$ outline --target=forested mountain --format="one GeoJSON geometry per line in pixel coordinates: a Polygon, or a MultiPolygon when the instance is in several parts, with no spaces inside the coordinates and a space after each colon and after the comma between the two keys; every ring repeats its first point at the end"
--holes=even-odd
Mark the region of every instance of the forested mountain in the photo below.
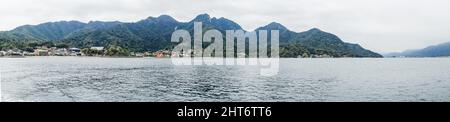
{"type": "MultiPolygon", "coordinates": [[[[152,17],[136,22],[131,23],[115,22],[107,22],[95,21],[86,23],[75,21],[68,21],[52,22],[35,25],[27,25],[18,27],[10,31],[0,32],[0,49],[19,48],[27,47],[26,42],[45,42],[62,43],[74,47],[108,46],[114,44],[135,52],[154,51],[166,49],[171,49],[175,44],[170,42],[171,34],[178,29],[185,29],[193,32],[194,22],[203,22],[203,30],[213,29],[217,29],[222,32],[226,30],[238,30],[243,28],[240,25],[228,19],[211,17],[207,14],[200,14],[192,20],[188,22],[180,22],[167,15],[162,15],[158,17],[152,17]],[[17,45],[25,44],[25,46],[17,46],[17,45]]],[[[356,44],[345,43],[335,35],[316,29],[312,29],[305,32],[295,32],[291,31],[279,23],[274,22],[255,30],[280,30],[280,56],[285,57],[299,57],[297,56],[310,57],[316,55],[326,55],[334,57],[381,57],[381,55],[367,50],[356,44]]]]}
{"type": "Polygon", "coordinates": [[[427,47],[423,49],[413,50],[409,50],[399,53],[393,53],[387,54],[384,56],[391,57],[437,57],[450,56],[450,42],[446,42],[448,43],[445,43],[437,45],[427,47]]]}
{"type": "Polygon", "coordinates": [[[289,30],[285,27],[278,23],[275,22],[255,30],[280,30],[280,43],[281,49],[280,56],[285,57],[294,57],[299,56],[308,57],[312,55],[324,55],[324,54],[335,57],[381,57],[381,55],[365,49],[357,44],[352,44],[343,42],[340,38],[335,35],[320,30],[316,28],[311,29],[305,32],[297,33],[289,30]]]}

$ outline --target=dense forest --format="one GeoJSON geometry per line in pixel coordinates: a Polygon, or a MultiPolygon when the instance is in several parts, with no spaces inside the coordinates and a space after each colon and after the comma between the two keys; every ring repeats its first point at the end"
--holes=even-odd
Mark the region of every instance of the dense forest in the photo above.
{"type": "MultiPolygon", "coordinates": [[[[18,27],[10,31],[0,32],[0,50],[18,49],[25,51],[31,51],[38,46],[67,47],[87,48],[92,47],[102,47],[111,51],[111,55],[125,55],[131,52],[152,52],[161,50],[170,49],[176,44],[170,42],[172,32],[178,29],[184,29],[190,31],[192,35],[194,22],[202,22],[204,30],[211,29],[217,29],[222,32],[226,30],[238,30],[242,29],[240,25],[232,21],[225,18],[212,18],[206,14],[201,14],[191,21],[187,22],[179,22],[168,15],[164,15],[157,17],[152,17],[133,23],[92,21],[94,22],[84,23],[76,21],[68,21],[52,22],[35,25],[27,25],[18,27]]],[[[254,30],[280,30],[280,57],[315,57],[319,56],[336,57],[383,57],[375,52],[367,50],[356,44],[352,44],[344,42],[335,35],[317,29],[313,29],[303,32],[295,32],[291,31],[282,25],[274,22],[254,30]]],[[[88,52],[90,50],[83,50],[88,52]]]]}

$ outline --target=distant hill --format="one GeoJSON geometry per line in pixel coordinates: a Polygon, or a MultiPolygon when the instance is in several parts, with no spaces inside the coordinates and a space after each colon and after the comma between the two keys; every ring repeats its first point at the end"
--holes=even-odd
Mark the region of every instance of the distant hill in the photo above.
{"type": "Polygon", "coordinates": [[[109,28],[121,24],[120,22],[102,22],[98,21],[86,23],[84,23],[76,21],[62,21],[58,22],[50,22],[37,25],[33,26],[34,25],[27,25],[18,27],[11,31],[9,32],[28,35],[38,39],[45,40],[60,40],[65,38],[69,35],[75,32],[85,30],[93,30],[109,28]]]}
{"type": "MultiPolygon", "coordinates": [[[[74,47],[106,46],[112,44],[117,44],[131,51],[143,52],[144,51],[155,51],[165,49],[171,49],[175,44],[170,42],[171,34],[178,29],[185,29],[193,32],[194,22],[203,22],[203,29],[217,29],[223,33],[227,30],[234,30],[243,29],[240,25],[228,19],[211,17],[207,14],[200,14],[192,20],[188,22],[180,22],[167,15],[162,15],[158,17],[149,17],[140,21],[131,23],[117,22],[107,22],[95,21],[87,23],[76,21],[68,21],[52,22],[35,25],[27,25],[18,27],[10,31],[0,32],[0,50],[3,45],[9,45],[7,48],[13,48],[15,44],[11,45],[10,43],[19,42],[23,43],[39,41],[46,42],[64,43],[74,47]]],[[[315,55],[327,55],[335,57],[382,57],[381,55],[363,48],[357,44],[352,44],[344,42],[337,36],[317,29],[312,29],[305,32],[295,32],[291,31],[279,23],[273,22],[265,26],[255,29],[258,30],[280,30],[280,56],[285,57],[295,57],[302,56],[307,57],[315,55]]],[[[18,48],[27,46],[15,46],[18,48]]]]}
{"type": "Polygon", "coordinates": [[[393,53],[387,54],[384,56],[391,57],[437,57],[450,56],[450,42],[446,42],[448,43],[445,43],[437,45],[427,47],[423,49],[413,50],[409,50],[399,53],[393,53]]]}
{"type": "Polygon", "coordinates": [[[309,30],[305,32],[301,32],[299,33],[288,30],[287,28],[280,24],[275,22],[273,22],[268,25],[261,27],[255,30],[280,30],[280,43],[281,49],[280,56],[285,57],[295,57],[304,55],[306,57],[313,55],[321,55],[326,54],[335,57],[382,57],[381,55],[366,49],[362,48],[360,45],[343,42],[340,38],[333,34],[325,32],[319,29],[315,28],[309,30]]]}

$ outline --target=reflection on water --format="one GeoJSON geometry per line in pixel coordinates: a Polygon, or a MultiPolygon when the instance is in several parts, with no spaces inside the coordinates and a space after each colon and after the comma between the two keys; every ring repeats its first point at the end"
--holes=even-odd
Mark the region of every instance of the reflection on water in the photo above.
{"type": "Polygon", "coordinates": [[[174,66],[169,59],[139,58],[88,58],[66,57],[33,57],[13,59],[0,58],[2,91],[3,101],[152,101],[255,101],[385,101],[450,101],[450,59],[446,58],[414,59],[280,59],[280,72],[277,76],[268,77],[260,76],[258,68],[250,66],[174,66]]]}

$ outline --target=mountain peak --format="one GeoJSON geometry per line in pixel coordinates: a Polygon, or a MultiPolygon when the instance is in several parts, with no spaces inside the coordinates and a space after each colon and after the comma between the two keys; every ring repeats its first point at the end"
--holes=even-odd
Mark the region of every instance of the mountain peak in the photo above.
{"type": "Polygon", "coordinates": [[[168,15],[163,15],[165,14],[161,15],[157,17],[153,17],[151,16],[146,19],[145,19],[141,21],[148,22],[179,22],[172,17],[168,15]]]}
{"type": "Polygon", "coordinates": [[[195,17],[192,21],[200,21],[198,22],[210,21],[211,19],[210,15],[209,15],[205,13],[203,14],[201,14],[195,17]]]}
{"type": "Polygon", "coordinates": [[[271,23],[263,27],[258,28],[257,30],[262,30],[260,29],[269,30],[288,30],[286,27],[279,23],[275,22],[271,22],[271,23]]]}
{"type": "Polygon", "coordinates": [[[280,30],[288,30],[286,27],[281,24],[276,22],[273,22],[268,25],[266,26],[268,27],[272,27],[276,28],[280,30]]]}
{"type": "Polygon", "coordinates": [[[219,29],[228,30],[240,30],[243,28],[240,25],[235,22],[230,20],[223,17],[221,17],[218,19],[214,17],[213,17],[210,22],[217,27],[221,28],[219,29]]]}
{"type": "Polygon", "coordinates": [[[156,19],[167,21],[176,21],[174,18],[168,15],[161,15],[156,19]]]}
{"type": "Polygon", "coordinates": [[[317,28],[313,28],[309,30],[307,31],[309,32],[323,32],[323,31],[317,28]]]}

